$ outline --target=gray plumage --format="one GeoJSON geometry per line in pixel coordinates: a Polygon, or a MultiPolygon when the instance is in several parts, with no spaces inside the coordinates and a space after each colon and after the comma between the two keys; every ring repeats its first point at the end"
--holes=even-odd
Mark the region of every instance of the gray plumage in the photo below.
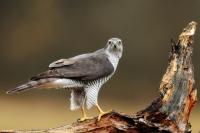
{"type": "Polygon", "coordinates": [[[50,64],[47,71],[32,77],[27,83],[7,92],[8,94],[22,91],[30,89],[41,88],[70,88],[71,92],[71,104],[70,108],[73,110],[80,108],[84,104],[85,100],[88,109],[94,105],[98,103],[97,100],[99,90],[104,83],[113,75],[117,67],[118,62],[122,55],[123,48],[121,40],[117,38],[111,38],[107,43],[106,47],[92,53],[84,54],[80,55],[67,59],[61,59],[50,64]]]}
{"type": "Polygon", "coordinates": [[[68,59],[62,59],[52,63],[52,64],[49,65],[50,70],[47,71],[31,78],[31,80],[35,80],[47,78],[66,78],[78,80],[82,81],[95,80],[101,77],[103,77],[107,76],[113,72],[114,70],[113,66],[112,65],[104,51],[104,49],[102,49],[98,51],[93,53],[87,54],[82,55],[78,56],[68,59]]]}

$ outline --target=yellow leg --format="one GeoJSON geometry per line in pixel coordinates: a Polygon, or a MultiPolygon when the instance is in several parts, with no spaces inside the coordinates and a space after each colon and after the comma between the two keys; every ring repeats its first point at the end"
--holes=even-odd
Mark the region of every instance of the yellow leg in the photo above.
{"type": "Polygon", "coordinates": [[[79,119],[79,121],[84,121],[88,119],[92,119],[89,117],[87,117],[84,107],[85,106],[81,106],[81,110],[82,118],[79,119]]]}
{"type": "Polygon", "coordinates": [[[99,112],[98,119],[99,122],[101,118],[101,117],[106,114],[111,112],[112,110],[105,112],[102,110],[98,104],[96,104],[96,106],[99,112]]]}

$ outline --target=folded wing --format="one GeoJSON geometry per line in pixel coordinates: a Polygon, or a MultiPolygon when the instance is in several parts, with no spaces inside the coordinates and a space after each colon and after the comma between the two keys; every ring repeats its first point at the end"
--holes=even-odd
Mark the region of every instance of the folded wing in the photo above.
{"type": "Polygon", "coordinates": [[[84,57],[76,58],[78,57],[67,59],[61,59],[50,64],[49,66],[49,70],[40,74],[37,75],[31,78],[31,80],[37,80],[47,78],[64,78],[80,80],[80,81],[93,80],[100,78],[105,77],[113,73],[114,69],[112,65],[105,54],[101,54],[97,55],[92,55],[84,57]]]}

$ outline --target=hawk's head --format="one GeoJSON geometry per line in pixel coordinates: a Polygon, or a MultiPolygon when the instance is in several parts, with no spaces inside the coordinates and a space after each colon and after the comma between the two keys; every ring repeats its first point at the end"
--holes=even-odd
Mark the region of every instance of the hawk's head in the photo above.
{"type": "Polygon", "coordinates": [[[118,38],[112,38],[110,39],[109,39],[106,46],[106,50],[111,54],[117,57],[117,58],[121,58],[123,50],[122,40],[118,38]]]}

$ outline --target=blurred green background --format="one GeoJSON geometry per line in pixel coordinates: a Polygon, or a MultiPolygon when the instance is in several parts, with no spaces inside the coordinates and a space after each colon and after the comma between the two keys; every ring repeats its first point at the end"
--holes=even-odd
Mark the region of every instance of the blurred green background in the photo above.
{"type": "MultiPolygon", "coordinates": [[[[99,101],[104,110],[114,109],[125,113],[132,114],[148,105],[158,94],[159,84],[167,66],[168,55],[170,50],[170,39],[173,38],[177,39],[177,37],[184,27],[192,20],[197,21],[200,25],[200,0],[190,0],[150,0],[71,0],[0,0],[0,6],[0,79],[0,129],[23,129],[48,128],[66,124],[76,120],[81,116],[79,111],[73,112],[69,110],[69,92],[65,90],[32,90],[27,92],[14,95],[6,95],[5,91],[25,82],[32,76],[47,69],[49,63],[61,58],[67,58],[81,53],[90,52],[100,48],[104,47],[107,40],[112,37],[118,37],[123,40],[124,48],[124,53],[115,76],[100,90],[99,101]]],[[[199,26],[195,37],[193,61],[195,69],[196,88],[199,88],[200,72],[200,43],[199,26]]],[[[199,132],[200,107],[198,102],[191,114],[190,119],[194,133],[199,132]]],[[[91,117],[97,115],[97,111],[93,109],[88,112],[91,117]]]]}

